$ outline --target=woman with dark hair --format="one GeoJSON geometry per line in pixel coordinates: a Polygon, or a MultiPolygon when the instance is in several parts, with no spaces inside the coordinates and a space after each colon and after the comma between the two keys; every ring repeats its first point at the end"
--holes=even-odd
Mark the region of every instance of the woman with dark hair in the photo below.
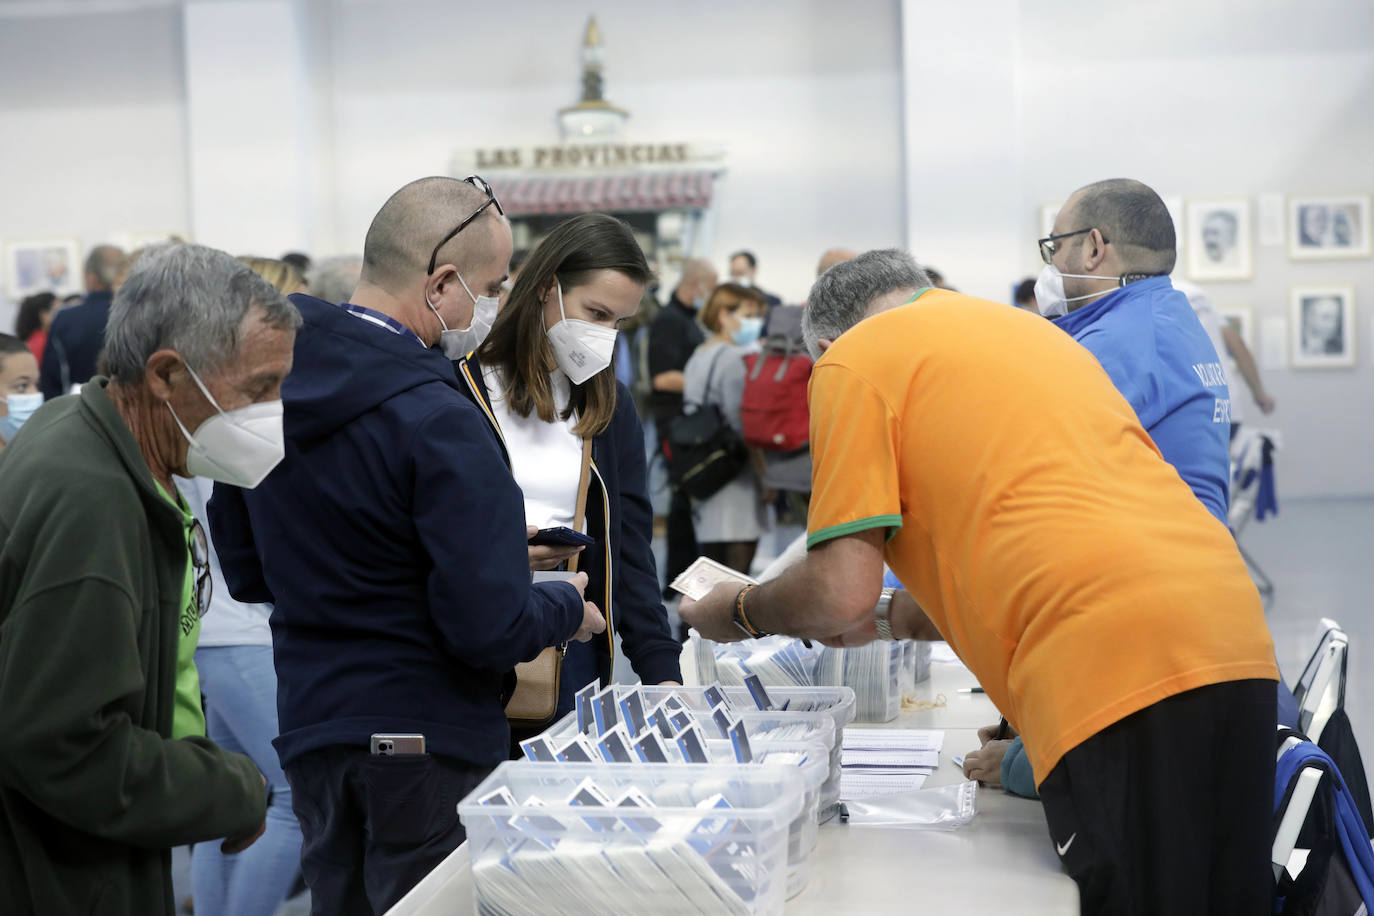
{"type": "Polygon", "coordinates": [[[585,595],[602,609],[609,625],[605,635],[586,643],[570,643],[563,659],[557,716],[572,710],[574,693],[597,678],[610,682],[616,632],[639,678],[649,684],[680,682],[679,643],[671,635],[651,548],[652,510],[648,495],[643,434],[630,392],[616,380],[612,366],[618,323],[633,317],[651,272],[629,227],[613,217],[590,212],[560,223],[524,261],[517,280],[486,338],[474,353],[454,363],[461,384],[491,422],[525,498],[527,528],[532,538],[540,528],[574,527],[579,505],[586,505],[582,530],[596,542],[587,548],[530,547],[532,569],[554,569],[576,556],[579,570],[590,576],[585,595]]]}
{"type": "Polygon", "coordinates": [[[57,298],[53,292],[41,292],[26,297],[20,304],[15,326],[15,336],[26,344],[36,360],[41,364],[49,327],[56,312],[57,298]]]}

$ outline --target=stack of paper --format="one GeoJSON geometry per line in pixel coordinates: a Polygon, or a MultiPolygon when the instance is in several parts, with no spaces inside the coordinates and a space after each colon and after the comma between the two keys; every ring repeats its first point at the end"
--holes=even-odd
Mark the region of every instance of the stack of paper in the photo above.
{"type": "Polygon", "coordinates": [[[842,750],[841,799],[856,799],[920,789],[939,762],[939,753],[943,746],[944,731],[934,730],[849,728],[845,730],[842,750]]]}

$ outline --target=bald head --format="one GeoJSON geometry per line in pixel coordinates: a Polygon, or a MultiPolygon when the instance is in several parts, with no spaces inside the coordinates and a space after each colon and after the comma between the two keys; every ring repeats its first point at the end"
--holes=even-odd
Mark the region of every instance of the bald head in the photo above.
{"type": "Polygon", "coordinates": [[[685,305],[696,306],[710,296],[718,281],[717,269],[708,260],[701,258],[691,258],[684,261],[681,279],[677,288],[677,298],[685,305]]]}
{"type": "Polygon", "coordinates": [[[1146,184],[1130,179],[1111,179],[1094,183],[1077,190],[1065,204],[1056,220],[1056,234],[1096,227],[1109,245],[1114,245],[1126,273],[1168,274],[1173,270],[1176,259],[1176,236],[1172,218],[1160,196],[1146,184]]]}
{"type": "Polygon", "coordinates": [[[823,253],[817,264],[817,276],[820,276],[837,264],[853,259],[858,256],[858,252],[845,248],[833,248],[823,253]]]}
{"type": "Polygon", "coordinates": [[[85,264],[85,283],[88,291],[111,291],[124,270],[126,255],[121,248],[110,245],[98,245],[89,252],[85,264]]]}
{"type": "MultiPolygon", "coordinates": [[[[411,182],[393,194],[374,217],[366,236],[361,279],[380,288],[395,291],[420,283],[426,274],[434,246],[486,201],[486,195],[468,182],[446,177],[428,177],[411,182]]],[[[505,220],[490,206],[472,223],[439,249],[436,265],[451,264],[462,274],[469,270],[472,264],[485,258],[497,240],[497,227],[505,220]]]]}

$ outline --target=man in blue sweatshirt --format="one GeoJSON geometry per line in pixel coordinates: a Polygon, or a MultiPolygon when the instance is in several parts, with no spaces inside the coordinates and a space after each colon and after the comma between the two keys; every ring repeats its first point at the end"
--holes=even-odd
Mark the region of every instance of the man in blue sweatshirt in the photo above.
{"type": "Polygon", "coordinates": [[[511,229],[485,181],[429,178],[407,184],[386,202],[367,231],[362,276],[351,302],[336,305],[301,294],[293,298],[305,322],[296,339],[293,370],[283,387],[286,458],[255,491],[218,486],[210,506],[212,530],[226,580],[235,599],[275,604],[271,617],[281,733],[276,742],[303,834],[302,867],[317,914],[360,914],[386,911],[465,838],[455,805],[508,754],[509,731],[503,708],[514,685],[513,667],[552,645],[602,632],[606,624],[595,607],[583,601],[584,574],[567,583],[531,584],[522,495],[480,410],[461,393],[452,365],[437,346],[442,334],[471,324],[476,297],[498,292],[512,251],[511,229]],[[422,734],[425,754],[386,756],[369,752],[374,734],[422,734]]]}

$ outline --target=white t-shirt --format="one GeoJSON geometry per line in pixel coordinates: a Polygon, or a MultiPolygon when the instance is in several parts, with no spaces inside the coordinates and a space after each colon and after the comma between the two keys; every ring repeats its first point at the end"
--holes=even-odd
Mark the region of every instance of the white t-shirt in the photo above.
{"type": "Polygon", "coordinates": [[[202,620],[198,646],[205,647],[251,645],[273,645],[269,621],[272,604],[247,604],[233,599],[224,579],[217,553],[210,535],[207,506],[213,492],[214,482],[204,477],[188,478],[174,477],[177,487],[194,515],[204,529],[209,547],[209,560],[212,583],[211,604],[202,620]]]}
{"type": "MultiPolygon", "coordinates": [[[[554,422],[543,422],[534,411],[526,418],[511,412],[503,395],[503,383],[497,368],[483,367],[484,381],[511,460],[513,476],[524,495],[526,524],[540,529],[573,525],[581,467],[582,440],[573,432],[576,420],[555,418],[554,422]]],[[[561,370],[554,370],[551,376],[558,416],[566,409],[571,395],[571,382],[561,370]]]]}
{"type": "Polygon", "coordinates": [[[1231,423],[1239,423],[1242,419],[1242,398],[1236,397],[1240,393],[1234,383],[1237,375],[1236,365],[1221,335],[1220,319],[1210,299],[1200,287],[1190,282],[1174,278],[1171,283],[1175,288],[1186,295],[1190,304],[1211,341],[1224,368],[1229,389],[1230,411],[1231,423]]]}

